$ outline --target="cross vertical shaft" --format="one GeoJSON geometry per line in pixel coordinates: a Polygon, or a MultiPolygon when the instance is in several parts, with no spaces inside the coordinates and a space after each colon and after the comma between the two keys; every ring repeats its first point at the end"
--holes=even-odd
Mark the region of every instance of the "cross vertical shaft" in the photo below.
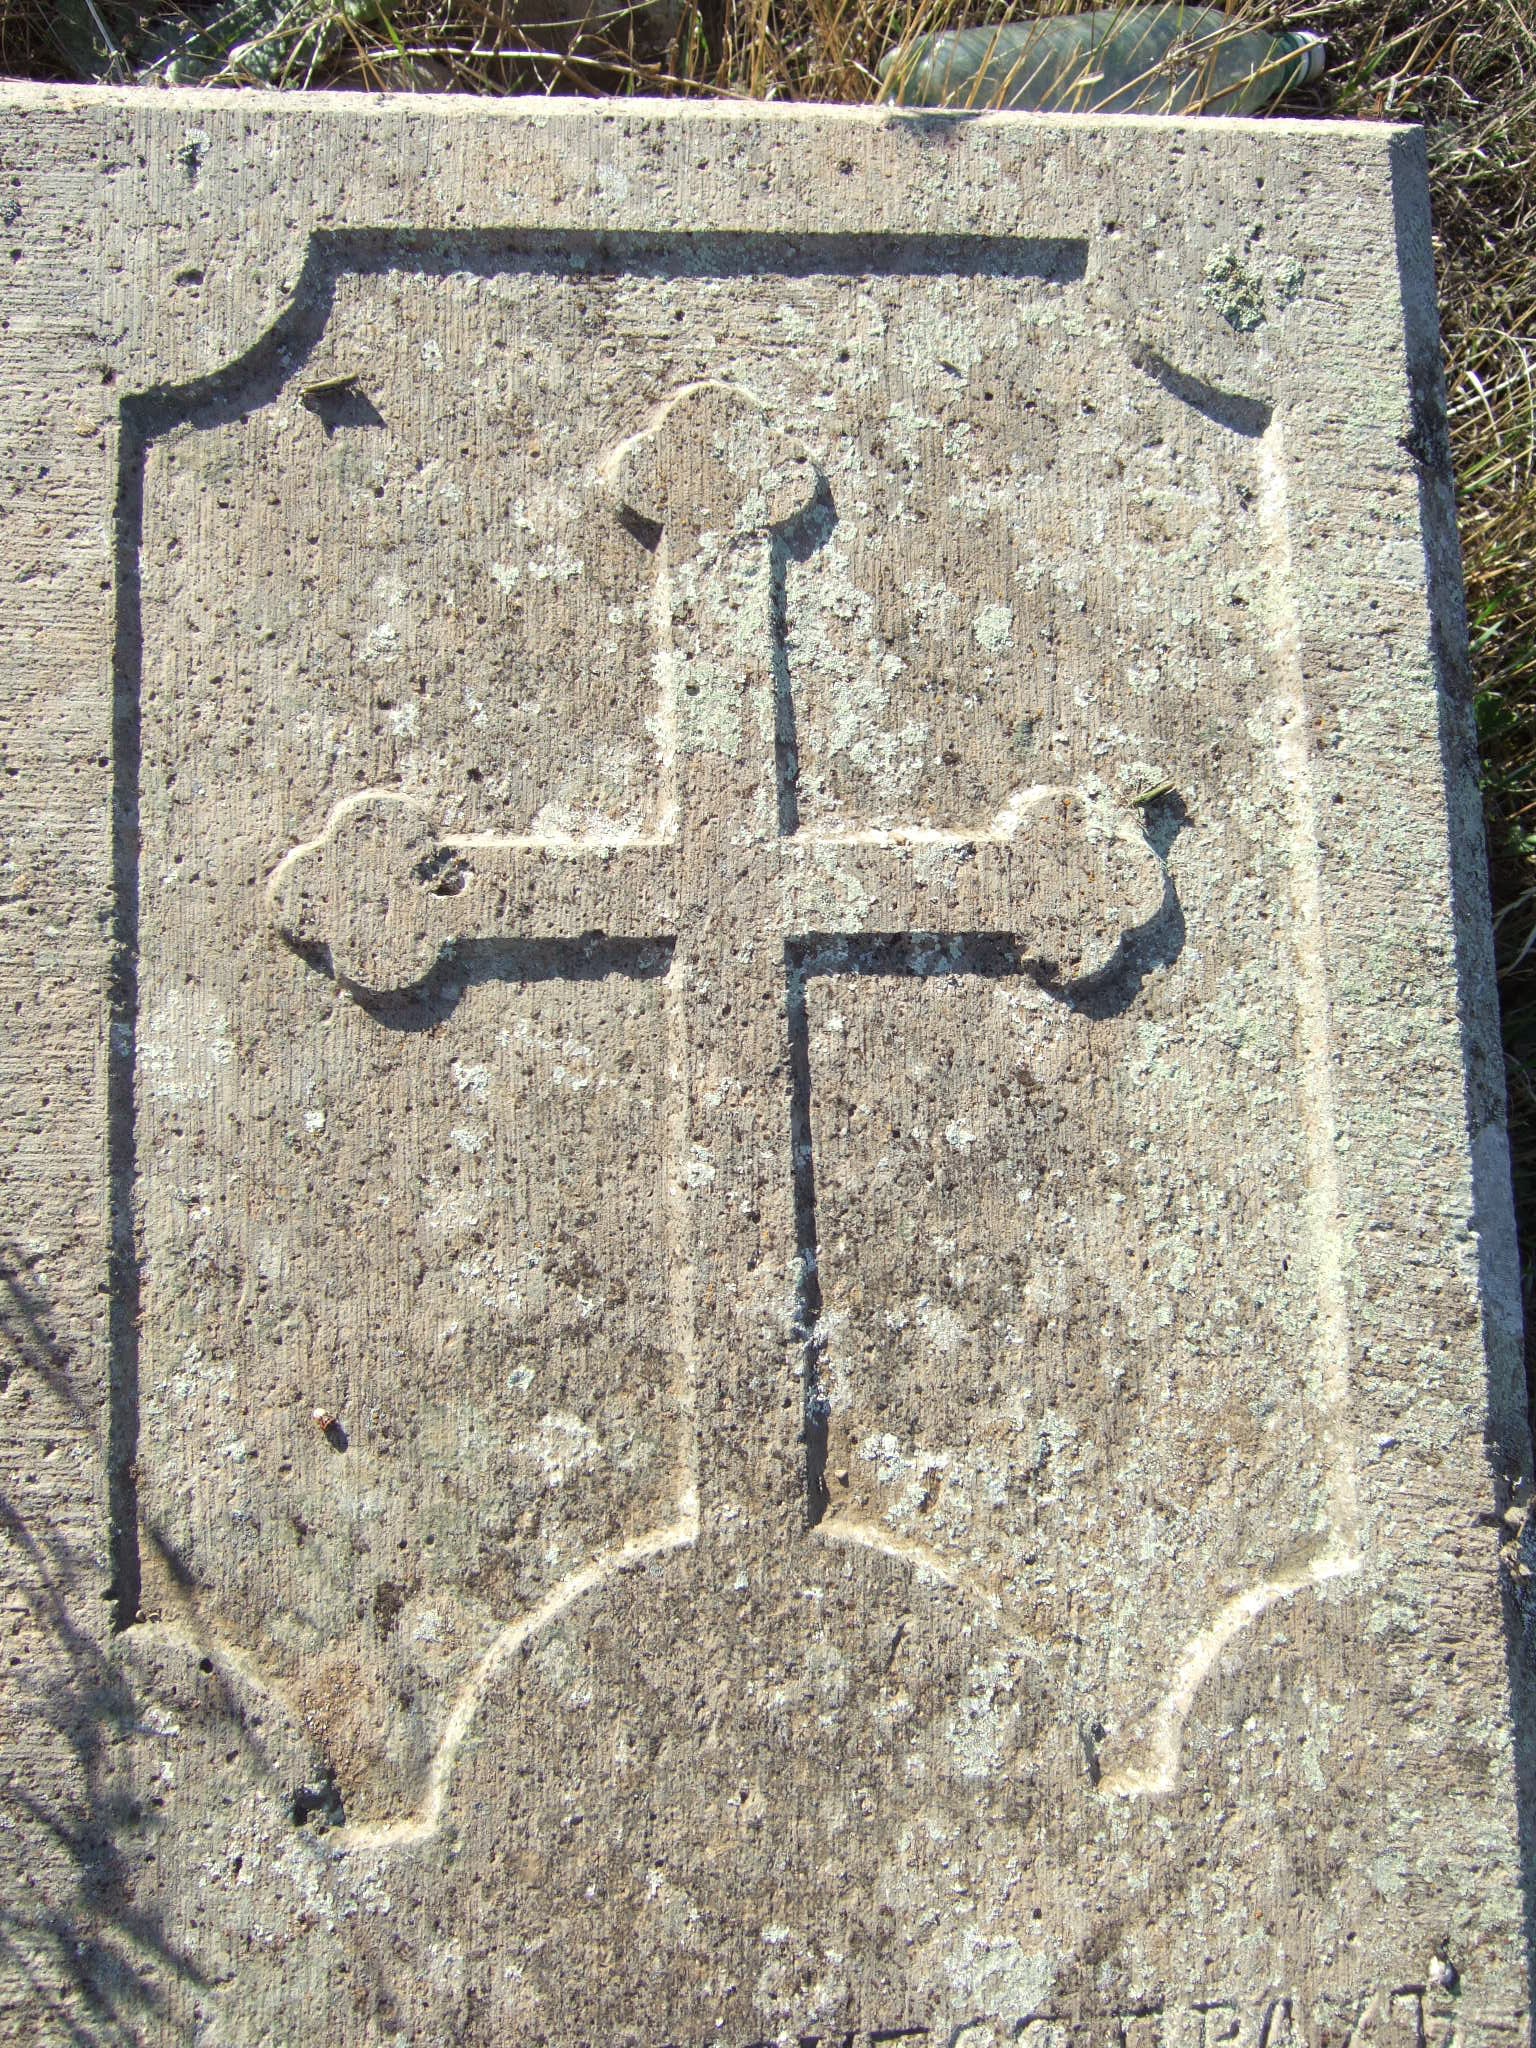
{"type": "Polygon", "coordinates": [[[673,1164],[689,1223],[690,1269],[678,1276],[699,1434],[699,1509],[705,1523],[743,1518],[769,1541],[774,1530],[803,1521],[803,1398],[791,1351],[795,1238],[793,1180],[784,1170],[790,1095],[783,934],[765,885],[762,855],[784,824],[776,679],[776,536],[815,501],[820,482],[808,461],[738,392],[708,385],[685,392],[612,460],[613,485],[625,512],[659,530],[656,595],[658,696],[665,713],[679,857],[679,921],[672,973],[684,1058],[685,1154],[673,1164]]]}

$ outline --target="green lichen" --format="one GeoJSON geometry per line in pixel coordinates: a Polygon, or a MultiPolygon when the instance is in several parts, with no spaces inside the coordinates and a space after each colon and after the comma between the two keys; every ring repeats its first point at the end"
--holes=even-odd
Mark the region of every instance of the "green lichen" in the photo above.
{"type": "Polygon", "coordinates": [[[1245,264],[1234,249],[1227,247],[1213,253],[1206,264],[1203,297],[1235,331],[1246,333],[1255,330],[1266,318],[1263,282],[1257,273],[1245,264]]]}
{"type": "Polygon", "coordinates": [[[1296,259],[1290,258],[1282,262],[1274,273],[1274,293],[1277,305],[1283,309],[1300,296],[1305,280],[1304,266],[1296,259]]]}

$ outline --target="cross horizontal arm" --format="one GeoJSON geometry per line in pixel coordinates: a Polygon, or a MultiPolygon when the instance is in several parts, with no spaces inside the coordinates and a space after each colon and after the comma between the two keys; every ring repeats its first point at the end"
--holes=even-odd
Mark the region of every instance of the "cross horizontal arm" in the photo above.
{"type": "Polygon", "coordinates": [[[559,940],[596,934],[625,939],[665,938],[676,933],[680,890],[676,844],[653,838],[598,840],[437,836],[423,806],[392,794],[368,792],[338,803],[321,835],[289,852],[271,878],[267,896],[273,920],[289,942],[306,951],[326,949],[337,980],[364,993],[383,994],[412,987],[430,974],[444,948],[462,939],[559,940]]]}
{"type": "Polygon", "coordinates": [[[1008,935],[1017,939],[1027,958],[1066,982],[1107,968],[1126,934],[1150,921],[1162,907],[1165,886],[1161,864],[1141,833],[1072,790],[1050,789],[1019,798],[986,833],[905,832],[834,835],[797,834],[780,843],[782,914],[789,930],[851,936],[911,932],[1008,935]]]}

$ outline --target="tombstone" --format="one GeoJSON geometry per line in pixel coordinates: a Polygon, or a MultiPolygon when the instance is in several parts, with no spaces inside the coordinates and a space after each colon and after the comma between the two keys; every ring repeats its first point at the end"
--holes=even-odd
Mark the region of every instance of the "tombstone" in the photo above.
{"type": "Polygon", "coordinates": [[[1513,2042],[1526,2038],[1514,1538],[1530,1470],[1489,922],[1419,138],[1393,127],[52,91],[9,87],[0,138],[10,265],[3,334],[6,1120],[8,2028],[185,2042],[1136,2044],[1513,2042]]]}

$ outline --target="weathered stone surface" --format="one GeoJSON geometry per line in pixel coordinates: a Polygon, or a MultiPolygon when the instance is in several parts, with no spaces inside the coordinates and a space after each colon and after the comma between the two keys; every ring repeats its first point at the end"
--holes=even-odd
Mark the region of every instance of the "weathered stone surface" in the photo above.
{"type": "Polygon", "coordinates": [[[4,100],[3,693],[6,764],[6,1510],[9,2039],[623,2043],[1482,2044],[1526,2038],[1515,1613],[1501,1606],[1499,1550],[1529,1466],[1486,904],[1418,139],[1389,128],[11,91],[4,100]]]}

